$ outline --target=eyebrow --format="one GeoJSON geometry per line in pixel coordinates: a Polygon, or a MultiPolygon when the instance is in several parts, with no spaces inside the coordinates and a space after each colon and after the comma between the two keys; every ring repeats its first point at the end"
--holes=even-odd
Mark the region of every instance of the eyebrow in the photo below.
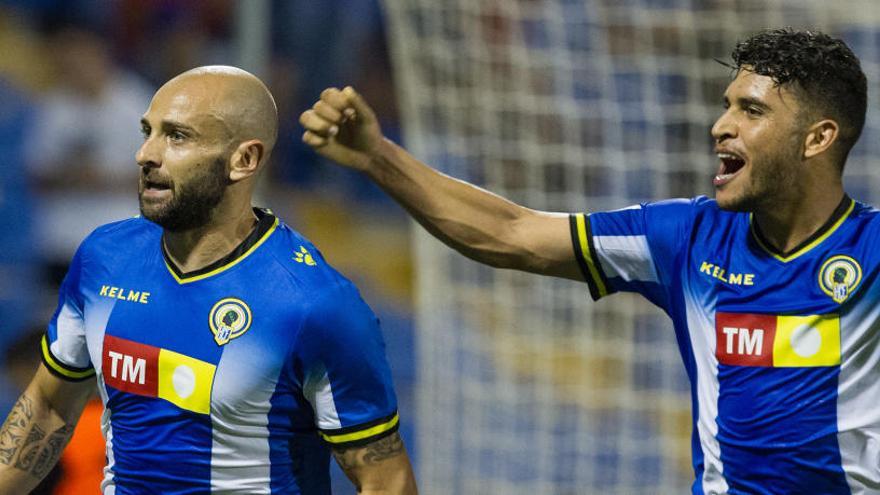
{"type": "MultiPolygon", "coordinates": [[[[770,106],[764,102],[758,99],[751,97],[740,97],[736,99],[736,103],[740,108],[744,108],[750,106],[755,106],[766,110],[770,110],[770,106]]],[[[724,104],[730,104],[730,101],[727,95],[724,95],[723,100],[724,104]]]]}
{"type": "MultiPolygon", "coordinates": [[[[160,124],[160,128],[166,130],[170,129],[187,131],[193,134],[198,134],[198,131],[194,128],[183,123],[171,120],[162,120],[160,124]]],[[[151,126],[146,118],[141,118],[140,122],[142,126],[151,126]]]]}
{"type": "Polygon", "coordinates": [[[742,107],[755,106],[763,109],[767,109],[771,108],[764,102],[758,99],[750,97],[741,97],[737,99],[738,105],[742,107]]]}

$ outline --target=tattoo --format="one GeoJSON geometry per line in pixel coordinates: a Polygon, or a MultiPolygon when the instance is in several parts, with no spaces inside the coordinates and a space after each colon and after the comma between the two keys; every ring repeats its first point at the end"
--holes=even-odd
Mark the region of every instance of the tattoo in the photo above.
{"type": "Polygon", "coordinates": [[[41,442],[46,435],[38,424],[34,424],[32,428],[28,434],[24,443],[20,449],[19,457],[15,464],[15,467],[24,471],[30,470],[37,455],[42,447],[41,442]]]}
{"type": "Polygon", "coordinates": [[[0,463],[7,465],[12,465],[16,468],[26,472],[38,479],[45,477],[57,461],[74,431],[74,424],[65,424],[51,433],[46,434],[45,426],[38,423],[34,418],[34,409],[32,400],[26,396],[22,395],[14,407],[0,431],[0,463]]]}
{"type": "Polygon", "coordinates": [[[29,397],[22,395],[16,403],[0,430],[0,463],[7,465],[11,464],[23,441],[33,417],[33,404],[29,397]]]}
{"type": "Polygon", "coordinates": [[[364,456],[364,462],[368,465],[377,464],[390,458],[395,457],[405,452],[405,448],[399,433],[395,433],[371,443],[366,446],[366,452],[364,456]]]}
{"type": "Polygon", "coordinates": [[[32,473],[37,477],[41,479],[47,475],[58,459],[61,455],[67,443],[74,431],[74,426],[70,424],[66,424],[50,435],[44,447],[41,451],[33,467],[32,473]]]}
{"type": "Polygon", "coordinates": [[[354,470],[356,464],[355,459],[347,455],[347,449],[333,449],[332,452],[340,468],[350,480],[356,480],[354,470]]]}
{"type": "Polygon", "coordinates": [[[378,464],[386,460],[405,453],[405,446],[398,432],[393,433],[393,434],[360,447],[344,447],[332,449],[333,455],[341,469],[350,479],[354,480],[354,470],[359,465],[364,465],[368,466],[378,464]]]}

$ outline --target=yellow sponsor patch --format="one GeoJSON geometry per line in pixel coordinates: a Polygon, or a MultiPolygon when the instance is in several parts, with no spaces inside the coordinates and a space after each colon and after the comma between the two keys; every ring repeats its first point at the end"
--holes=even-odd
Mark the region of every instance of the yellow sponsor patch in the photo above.
{"type": "Polygon", "coordinates": [[[174,404],[183,409],[203,414],[209,414],[213,381],[216,370],[215,365],[181,354],[163,349],[159,352],[158,361],[158,396],[174,404]]]}
{"type": "Polygon", "coordinates": [[[777,367],[810,367],[831,366],[840,365],[840,324],[838,315],[829,315],[791,316],[778,316],[776,334],[773,346],[773,365],[777,367]]]}

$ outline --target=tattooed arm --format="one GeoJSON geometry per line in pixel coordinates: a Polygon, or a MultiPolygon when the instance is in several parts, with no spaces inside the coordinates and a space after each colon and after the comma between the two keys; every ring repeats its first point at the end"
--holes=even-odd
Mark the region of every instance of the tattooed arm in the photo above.
{"type": "Polygon", "coordinates": [[[27,494],[45,477],[57,461],[73,433],[74,427],[95,385],[91,380],[84,382],[71,382],[63,380],[53,375],[41,364],[34,378],[13,407],[0,431],[0,494],[27,494]]]}
{"type": "Polygon", "coordinates": [[[339,466],[356,487],[359,494],[365,495],[392,494],[400,494],[413,495],[417,493],[416,482],[408,456],[399,433],[394,433],[361,447],[339,448],[333,448],[333,454],[339,466]]]}

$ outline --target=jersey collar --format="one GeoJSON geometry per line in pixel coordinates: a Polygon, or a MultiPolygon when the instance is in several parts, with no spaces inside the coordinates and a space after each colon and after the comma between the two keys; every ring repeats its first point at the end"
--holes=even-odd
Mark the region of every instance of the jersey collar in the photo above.
{"type": "Polygon", "coordinates": [[[258,223],[250,234],[231,252],[223,258],[201,269],[183,273],[172,261],[166,249],[163,236],[161,248],[165,264],[170,273],[179,284],[187,284],[213,276],[231,268],[246,258],[271,236],[278,224],[278,218],[273,215],[269,209],[253,208],[254,212],[258,219],[258,223]]]}
{"type": "Polygon", "coordinates": [[[788,262],[806,253],[829,237],[844,221],[854,209],[855,203],[848,195],[845,195],[830,217],[821,227],[799,245],[788,251],[783,253],[776,249],[766,238],[763,234],[755,221],[752,213],[749,214],[750,230],[754,239],[761,248],[777,259],[783,262],[788,262]]]}

